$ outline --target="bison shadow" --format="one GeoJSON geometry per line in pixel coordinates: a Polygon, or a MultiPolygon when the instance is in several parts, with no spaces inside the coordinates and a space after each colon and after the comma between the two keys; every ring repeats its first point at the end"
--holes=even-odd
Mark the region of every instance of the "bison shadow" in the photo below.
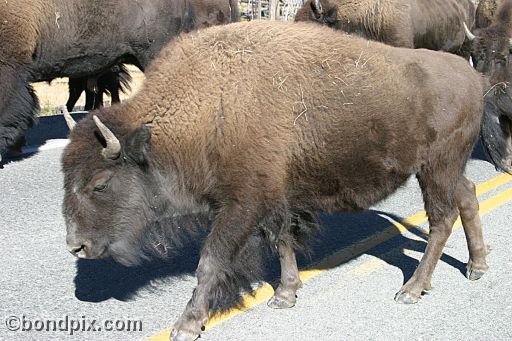
{"type": "MultiPolygon", "coordinates": [[[[299,268],[328,268],[335,267],[356,258],[361,254],[372,255],[402,270],[404,283],[410,278],[419,263],[417,259],[410,257],[402,252],[387,252],[404,246],[409,250],[423,253],[426,246],[426,240],[411,239],[402,235],[397,231],[396,236],[364,252],[353,254],[335,263],[324,265],[321,261],[338,250],[351,247],[364,239],[389,228],[393,226],[383,215],[398,221],[403,221],[402,217],[374,210],[368,210],[360,213],[342,213],[330,215],[321,215],[320,220],[322,231],[312,244],[310,253],[298,257],[299,268]]],[[[193,275],[199,260],[199,253],[205,234],[200,237],[189,241],[177,255],[165,260],[153,260],[136,267],[125,267],[110,260],[91,261],[87,260],[78,260],[75,281],[75,295],[78,300],[92,302],[99,302],[113,298],[124,301],[135,299],[139,290],[156,288],[162,285],[173,285],[168,282],[158,284],[158,280],[168,279],[172,277],[178,278],[185,275],[193,275]]],[[[263,280],[275,286],[279,278],[280,270],[278,258],[275,255],[268,257],[263,280]]],[[[443,253],[441,260],[462,272],[465,273],[465,263],[443,253]]],[[[412,226],[409,231],[420,237],[425,239],[424,233],[412,226]]]]}
{"type": "Polygon", "coordinates": [[[487,153],[486,153],[482,143],[481,139],[479,138],[476,144],[473,149],[471,156],[471,159],[480,160],[488,162],[492,164],[487,156],[487,153]]]}
{"type": "Polygon", "coordinates": [[[82,301],[93,302],[99,302],[114,298],[121,301],[133,300],[136,296],[139,290],[143,288],[148,289],[155,288],[159,286],[158,280],[163,280],[172,277],[178,278],[187,275],[193,275],[197,266],[199,259],[200,245],[205,236],[189,242],[184,249],[184,252],[177,253],[176,256],[166,259],[153,259],[144,262],[140,265],[132,267],[126,267],[110,259],[102,260],[88,260],[80,259],[76,261],[75,292],[76,298],[82,301]]]}

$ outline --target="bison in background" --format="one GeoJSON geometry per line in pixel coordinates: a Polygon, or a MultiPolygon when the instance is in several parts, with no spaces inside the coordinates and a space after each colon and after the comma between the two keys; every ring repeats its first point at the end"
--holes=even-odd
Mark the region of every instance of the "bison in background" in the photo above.
{"type": "Polygon", "coordinates": [[[502,0],[481,0],[478,4],[476,11],[475,18],[475,28],[484,28],[489,26],[493,20],[498,8],[502,2],[502,0]]]}
{"type": "Polygon", "coordinates": [[[34,122],[34,118],[39,109],[39,104],[30,82],[48,81],[58,77],[88,77],[104,73],[113,65],[124,63],[134,64],[144,71],[151,61],[168,41],[180,33],[211,25],[228,23],[238,19],[238,9],[236,0],[136,0],[19,0],[2,2],[0,9],[0,94],[0,154],[23,138],[24,133],[34,122]]]}
{"type": "Polygon", "coordinates": [[[465,36],[463,26],[464,21],[469,27],[473,27],[475,9],[473,3],[469,0],[372,0],[357,1],[353,0],[307,0],[295,16],[295,21],[312,21],[347,32],[357,34],[369,39],[383,42],[393,46],[415,48],[425,48],[433,50],[442,50],[463,55],[468,54],[463,47],[465,36]]]}
{"type": "Polygon", "coordinates": [[[472,41],[472,59],[476,70],[487,76],[490,83],[490,89],[485,93],[484,102],[484,109],[486,113],[482,126],[483,133],[487,135],[493,135],[496,141],[484,141],[484,146],[493,162],[501,169],[512,172],[512,93],[511,85],[512,77],[512,0],[503,0],[489,26],[481,29],[476,29],[473,33],[467,30],[468,39],[472,41]]]}
{"type": "Polygon", "coordinates": [[[450,54],[427,50],[399,49],[310,24],[255,21],[201,30],[177,39],[164,49],[148,71],[145,85],[133,98],[121,104],[95,111],[79,122],[70,133],[70,141],[63,154],[64,191],[63,212],[66,224],[68,250],[77,257],[90,259],[110,256],[125,265],[136,264],[149,253],[161,254],[154,245],[173,250],[175,239],[187,232],[174,219],[201,212],[211,218],[211,230],[202,248],[197,271],[197,287],[171,334],[172,340],[194,340],[225,296],[239,295],[239,284],[252,279],[255,268],[244,261],[242,254],[257,257],[264,249],[248,242],[255,236],[280,255],[281,281],[268,305],[274,308],[292,307],[296,301],[296,291],[301,287],[295,256],[315,230],[314,217],[318,210],[327,212],[365,209],[387,197],[414,175],[419,181],[430,225],[430,237],[424,256],[411,279],[400,289],[395,298],[400,303],[416,303],[431,286],[432,274],[459,213],[467,236],[470,259],[467,266],[467,277],[474,281],[487,272],[486,255],[474,186],[462,173],[478,136],[483,110],[481,77],[465,60],[450,54]],[[158,238],[164,232],[171,240],[158,238]]]}
{"type": "Polygon", "coordinates": [[[69,97],[66,106],[68,111],[72,111],[82,92],[86,93],[84,110],[88,111],[93,109],[97,109],[103,106],[103,95],[106,94],[111,96],[111,103],[120,103],[120,92],[130,91],[131,87],[130,88],[131,77],[125,65],[120,64],[112,67],[107,71],[99,75],[74,78],[70,78],[68,83],[69,91],[69,97]]]}

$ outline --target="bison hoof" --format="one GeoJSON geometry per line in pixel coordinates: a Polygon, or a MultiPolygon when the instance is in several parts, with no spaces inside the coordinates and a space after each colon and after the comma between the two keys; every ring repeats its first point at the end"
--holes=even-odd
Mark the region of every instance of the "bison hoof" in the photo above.
{"type": "Polygon", "coordinates": [[[409,292],[403,291],[399,291],[395,296],[395,301],[399,303],[406,304],[413,304],[419,302],[421,298],[421,296],[413,294],[409,292]]]}
{"type": "Polygon", "coordinates": [[[274,295],[267,303],[267,304],[270,308],[277,309],[284,309],[293,307],[295,305],[295,301],[291,301],[283,297],[278,296],[274,295]]]}
{"type": "Polygon", "coordinates": [[[477,269],[470,267],[468,267],[466,272],[466,276],[468,279],[472,281],[480,279],[486,272],[486,270],[481,269],[477,269]]]}
{"type": "Polygon", "coordinates": [[[180,330],[173,328],[170,335],[170,341],[193,341],[197,339],[198,339],[199,335],[188,331],[180,330]]]}
{"type": "Polygon", "coordinates": [[[471,259],[470,259],[467,264],[466,271],[466,277],[470,280],[472,281],[480,279],[483,275],[487,272],[488,268],[487,264],[485,264],[485,260],[482,265],[475,265],[471,259]]]}

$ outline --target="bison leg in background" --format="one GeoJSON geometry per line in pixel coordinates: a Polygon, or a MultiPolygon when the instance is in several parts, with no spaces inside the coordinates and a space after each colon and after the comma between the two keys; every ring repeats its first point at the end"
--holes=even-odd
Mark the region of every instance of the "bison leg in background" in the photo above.
{"type": "MultiPolygon", "coordinates": [[[[101,91],[91,93],[88,91],[86,91],[86,94],[92,98],[92,102],[90,99],[90,104],[91,108],[85,110],[87,110],[87,111],[91,110],[95,110],[100,108],[104,106],[103,97],[103,91],[99,90],[101,91]]],[[[87,99],[86,102],[87,104],[87,99]]]]}
{"type": "Polygon", "coordinates": [[[479,204],[476,196],[475,185],[463,176],[457,187],[456,194],[457,205],[460,213],[462,223],[466,237],[470,257],[468,262],[466,276],[471,280],[476,280],[482,277],[484,273],[488,270],[488,266],[486,262],[487,248],[484,242],[482,228],[479,213],[479,204]]]}
{"type": "Polygon", "coordinates": [[[119,88],[117,87],[115,87],[109,90],[109,91],[111,95],[111,103],[120,103],[120,99],[119,88]]]}
{"type": "Polygon", "coordinates": [[[441,158],[435,158],[439,160],[435,164],[427,165],[417,176],[422,192],[426,212],[428,217],[430,230],[429,238],[425,252],[418,266],[413,275],[403,286],[395,296],[397,302],[409,304],[418,302],[420,300],[422,293],[431,290],[431,278],[436,265],[439,260],[458,215],[457,203],[454,194],[456,191],[459,180],[462,176],[462,171],[463,167],[459,165],[454,161],[445,164],[441,158]]]}
{"type": "Polygon", "coordinates": [[[124,64],[118,64],[113,66],[110,70],[101,76],[98,81],[100,86],[102,88],[102,92],[106,92],[110,93],[111,103],[117,103],[121,102],[120,97],[120,93],[127,93],[131,88],[130,83],[132,79],[130,74],[127,68],[124,64]]]}
{"type": "Polygon", "coordinates": [[[234,270],[233,265],[236,261],[241,249],[247,242],[252,232],[256,227],[258,222],[253,204],[245,207],[239,203],[233,203],[220,208],[213,222],[212,229],[202,249],[196,274],[197,284],[193,294],[184,311],[173,327],[171,334],[171,340],[176,341],[195,340],[200,334],[207,322],[209,312],[228,295],[237,294],[240,289],[236,282],[238,274],[234,270]]]}
{"type": "Polygon", "coordinates": [[[269,307],[278,309],[294,307],[296,301],[296,291],[303,286],[300,279],[294,249],[287,243],[281,240],[278,245],[278,250],[280,259],[281,275],[280,283],[271,299],[267,303],[269,307]]]}
{"type": "Polygon", "coordinates": [[[120,92],[124,88],[120,80],[121,75],[120,74],[121,71],[111,71],[99,78],[100,86],[102,90],[102,93],[108,91],[110,94],[111,99],[111,103],[120,103],[120,92]]]}
{"type": "Polygon", "coordinates": [[[102,104],[102,94],[97,92],[97,90],[94,90],[96,77],[91,81],[91,77],[83,77],[69,78],[68,84],[69,90],[69,96],[66,105],[68,111],[71,112],[75,106],[83,91],[85,91],[85,100],[84,111],[89,111],[95,109],[97,109],[101,106],[100,101],[102,104]],[[92,86],[89,85],[92,81],[92,86]]]}
{"type": "Polygon", "coordinates": [[[0,64],[0,85],[2,89],[0,92],[0,153],[3,153],[6,149],[17,145],[23,138],[27,129],[32,126],[35,120],[35,116],[39,109],[39,103],[32,87],[28,82],[29,76],[29,72],[16,67],[12,64],[0,64]]]}
{"type": "Polygon", "coordinates": [[[69,78],[68,81],[68,86],[69,96],[66,105],[68,112],[72,112],[75,105],[82,93],[82,92],[86,90],[86,77],[79,77],[77,78],[69,78]]]}

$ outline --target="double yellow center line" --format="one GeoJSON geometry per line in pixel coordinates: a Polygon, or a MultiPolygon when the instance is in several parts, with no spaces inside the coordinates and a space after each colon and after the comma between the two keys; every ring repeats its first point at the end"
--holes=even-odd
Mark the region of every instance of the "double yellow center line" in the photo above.
{"type": "MultiPolygon", "coordinates": [[[[338,251],[299,273],[301,280],[304,282],[327,271],[329,269],[340,265],[358,256],[396,236],[404,233],[411,229],[427,222],[427,217],[425,211],[421,211],[399,222],[392,219],[386,216],[382,216],[391,222],[391,225],[385,229],[338,251]]],[[[266,301],[272,297],[274,291],[271,285],[267,284],[262,285],[251,293],[243,296],[242,301],[243,308],[234,308],[222,314],[218,314],[211,316],[206,326],[206,330],[210,329],[233,317],[238,315],[266,301]]],[[[480,203],[480,215],[482,216],[504,204],[512,200],[512,187],[511,187],[481,202],[480,203]]],[[[491,179],[476,186],[476,191],[478,197],[512,181],[512,176],[507,174],[502,174],[491,179]]],[[[170,330],[164,330],[158,334],[149,338],[149,341],[160,341],[169,339],[170,330]]],[[[454,224],[454,229],[461,227],[460,217],[454,224]]]]}

